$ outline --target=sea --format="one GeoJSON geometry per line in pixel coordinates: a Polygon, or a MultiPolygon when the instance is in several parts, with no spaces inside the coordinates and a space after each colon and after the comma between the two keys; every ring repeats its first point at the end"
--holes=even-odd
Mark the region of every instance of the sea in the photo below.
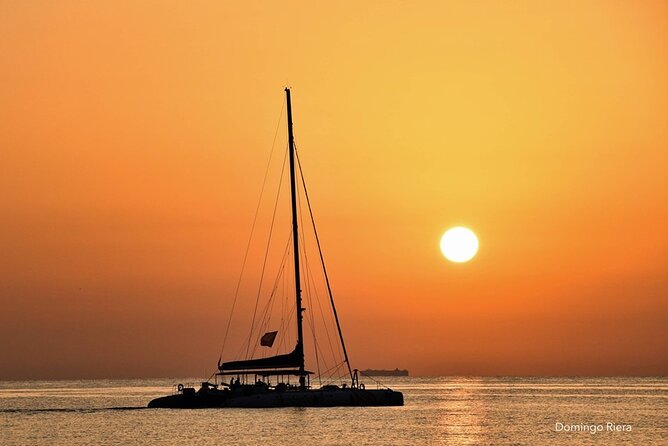
{"type": "MultiPolygon", "coordinates": [[[[259,445],[412,445],[668,445],[668,378],[622,378],[438,377],[380,377],[382,384],[404,393],[404,407],[235,409],[172,410],[145,408],[150,399],[173,392],[175,384],[196,381],[192,379],[42,381],[0,381],[0,445],[259,445]]],[[[380,385],[366,378],[367,389],[380,385]]]]}

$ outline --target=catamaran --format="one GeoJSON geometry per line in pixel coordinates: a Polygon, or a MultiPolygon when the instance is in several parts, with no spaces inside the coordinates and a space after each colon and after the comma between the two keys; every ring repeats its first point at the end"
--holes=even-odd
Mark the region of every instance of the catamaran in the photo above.
{"type": "MultiPolygon", "coordinates": [[[[224,362],[219,359],[215,382],[203,381],[200,388],[178,385],[174,394],[153,399],[147,406],[153,408],[225,408],[322,407],[349,406],[403,406],[403,393],[384,387],[366,389],[364,383],[360,382],[358,370],[351,367],[327,275],[317,233],[315,235],[329,298],[347,371],[347,383],[339,384],[328,383],[317,388],[311,385],[311,371],[306,370],[305,366],[303,321],[305,309],[302,304],[299,234],[298,225],[296,175],[296,165],[299,161],[296,155],[293,131],[291,91],[286,87],[289,172],[292,231],[291,236],[294,267],[294,278],[296,329],[296,344],[292,352],[261,358],[254,358],[224,362]]],[[[260,340],[261,345],[272,346],[277,332],[264,333],[260,340]]]]}

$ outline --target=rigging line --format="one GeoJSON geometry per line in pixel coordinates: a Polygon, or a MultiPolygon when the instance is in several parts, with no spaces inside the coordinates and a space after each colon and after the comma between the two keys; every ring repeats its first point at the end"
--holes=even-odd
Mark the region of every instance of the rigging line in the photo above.
{"type": "MultiPolygon", "coordinates": [[[[284,345],[290,344],[291,338],[290,336],[291,332],[288,328],[294,315],[293,309],[289,306],[291,301],[288,282],[290,282],[289,274],[282,274],[282,299],[280,324],[278,328],[279,333],[278,338],[277,351],[281,351],[284,345]]],[[[290,258],[292,254],[292,230],[290,230],[290,236],[288,240],[288,247],[286,255],[286,259],[290,258]]],[[[286,263],[287,268],[288,263],[286,263]]]]}
{"type": "MultiPolygon", "coordinates": [[[[291,323],[294,318],[294,314],[291,310],[288,318],[284,320],[279,328],[279,333],[282,329],[282,332],[286,335],[283,337],[281,337],[281,341],[279,342],[278,349],[280,349],[283,345],[290,344],[292,340],[291,333],[287,328],[291,323]]],[[[287,298],[287,293],[286,296],[287,298]]]]}
{"type": "MultiPolygon", "coordinates": [[[[337,359],[337,355],[335,354],[329,331],[329,328],[326,321],[320,300],[320,297],[317,290],[317,286],[314,279],[312,271],[309,264],[307,264],[307,269],[306,273],[307,281],[314,291],[315,297],[315,301],[317,302],[323,326],[323,329],[327,338],[328,342],[329,349],[333,360],[337,359]]],[[[314,309],[311,313],[315,316],[315,312],[314,309]]]]}
{"type": "Polygon", "coordinates": [[[313,337],[314,350],[319,383],[322,387],[322,378],[324,374],[321,371],[320,363],[321,359],[324,367],[329,367],[328,362],[321,346],[317,339],[316,318],[313,301],[314,295],[319,307],[323,324],[323,328],[327,337],[333,362],[338,359],[333,349],[331,340],[320,302],[316,284],[313,275],[310,262],[308,258],[306,245],[305,226],[303,223],[303,216],[301,202],[301,195],[299,195],[299,214],[302,236],[304,243],[302,248],[304,260],[303,265],[303,275],[306,279],[305,283],[308,303],[312,310],[306,314],[313,337]]]}
{"type": "Polygon", "coordinates": [[[289,245],[291,240],[291,233],[288,238],[281,263],[279,267],[278,274],[268,300],[263,310],[259,325],[256,339],[251,356],[253,356],[257,350],[261,336],[265,333],[263,333],[267,328],[271,320],[271,316],[280,279],[284,272],[287,261],[289,245]]]}
{"type": "Polygon", "coordinates": [[[294,302],[291,296],[294,294],[294,290],[293,286],[294,282],[292,278],[287,275],[284,278],[283,286],[284,300],[284,312],[279,330],[282,330],[283,335],[281,338],[279,345],[279,350],[283,345],[290,346],[294,343],[292,338],[293,332],[289,328],[295,315],[294,306],[294,302]]]}
{"type": "MultiPolygon", "coordinates": [[[[276,299],[276,294],[281,278],[284,273],[287,260],[287,254],[288,244],[290,243],[291,237],[289,237],[287,241],[286,247],[278,273],[278,274],[271,292],[267,306],[265,308],[263,316],[261,320],[260,329],[258,333],[258,342],[260,335],[267,329],[271,322],[273,312],[273,308],[275,304],[276,299]]],[[[257,342],[256,345],[257,348],[257,342]]]]}
{"type": "Polygon", "coordinates": [[[279,329],[279,341],[277,347],[279,351],[284,341],[285,336],[283,332],[283,328],[284,322],[287,318],[287,299],[288,301],[287,284],[286,286],[287,278],[285,274],[282,278],[281,289],[282,296],[281,303],[281,313],[279,329]]]}
{"type": "MultiPolygon", "coordinates": [[[[319,354],[322,359],[323,367],[330,367],[326,359],[321,346],[316,340],[315,344],[315,348],[316,358],[317,358],[319,354]]],[[[318,376],[321,387],[322,385],[322,377],[325,376],[327,371],[332,369],[331,368],[327,368],[325,372],[321,373],[320,371],[319,362],[318,363],[318,376]]],[[[346,362],[342,360],[338,365],[340,366],[346,362]]],[[[334,356],[333,360],[336,361],[336,359],[334,356]]],[[[334,370],[338,370],[338,368],[334,370]]]]}
{"type": "MultiPolygon", "coordinates": [[[[260,318],[260,322],[258,327],[260,328],[259,333],[261,333],[261,329],[268,324],[271,319],[271,312],[273,308],[273,304],[275,295],[277,289],[278,283],[284,271],[286,260],[287,245],[285,251],[284,251],[275,282],[273,286],[268,299],[262,311],[262,315],[260,318]]],[[[290,240],[288,237],[288,244],[290,240]]]]}
{"type": "Polygon", "coordinates": [[[281,100],[281,108],[277,125],[271,147],[270,153],[261,188],[260,194],[256,208],[254,217],[242,264],[240,275],[236,287],[233,302],[228,320],[220,353],[219,359],[222,359],[222,357],[228,336],[232,318],[236,304],[244,271],[246,264],[254,231],[256,224],[263,195],[275,147],[275,145],[283,114],[283,110],[285,106],[285,102],[281,100]]]}
{"type": "MultiPolygon", "coordinates": [[[[308,278],[309,264],[307,255],[306,240],[304,229],[301,201],[301,194],[297,193],[297,197],[299,213],[299,224],[301,227],[301,235],[303,242],[300,248],[301,248],[304,260],[301,267],[302,271],[301,272],[306,279],[305,283],[307,303],[310,308],[313,308],[311,288],[308,278]]],[[[315,359],[319,382],[321,386],[322,384],[320,377],[320,363],[318,353],[318,346],[315,328],[314,312],[311,311],[306,313],[307,320],[310,327],[313,339],[315,359]]]]}
{"type": "Polygon", "coordinates": [[[323,374],[325,374],[333,370],[336,371],[339,367],[345,363],[345,361],[342,361],[334,365],[328,369],[323,372],[323,374]]]}
{"type": "MultiPolygon", "coordinates": [[[[324,330],[327,338],[330,350],[333,359],[338,358],[334,351],[333,345],[329,331],[330,327],[328,327],[327,321],[324,315],[320,299],[314,277],[309,264],[307,264],[307,280],[310,280],[312,286],[314,290],[316,300],[320,314],[323,325],[324,330]]],[[[340,358],[342,354],[339,346],[340,358]]],[[[313,310],[312,313],[316,313],[313,310]]]]}
{"type": "MultiPolygon", "coordinates": [[[[301,194],[298,194],[299,214],[302,238],[304,242],[302,246],[304,260],[303,265],[303,276],[305,276],[305,281],[308,304],[311,309],[307,314],[313,338],[314,348],[314,353],[315,357],[319,383],[322,387],[322,375],[320,372],[320,357],[322,357],[323,365],[327,368],[327,362],[320,346],[317,340],[316,329],[316,316],[313,301],[313,295],[314,293],[322,316],[322,308],[320,304],[316,285],[311,271],[310,264],[307,253],[305,227],[303,220],[303,210],[301,194]]],[[[323,327],[327,337],[333,361],[336,361],[337,357],[334,353],[326,323],[323,316],[323,327]]]]}
{"type": "MultiPolygon", "coordinates": [[[[309,320],[313,334],[314,347],[319,379],[320,377],[320,357],[322,357],[323,365],[327,368],[327,362],[316,337],[316,329],[315,310],[308,313],[309,317],[309,320]]],[[[306,286],[308,294],[307,297],[310,308],[313,308],[313,294],[311,291],[314,284],[310,271],[310,266],[306,260],[305,265],[306,286]]],[[[325,326],[325,334],[329,337],[329,336],[325,326]]],[[[336,356],[334,355],[331,359],[336,360],[336,356]]],[[[317,298],[317,289],[315,292],[317,298]]],[[[306,259],[306,253],[304,255],[306,259]]]]}
{"type": "Polygon", "coordinates": [[[330,300],[338,331],[344,355],[344,359],[346,363],[351,380],[353,379],[353,374],[348,357],[340,324],[334,301],[328,276],[320,243],[310,202],[309,196],[307,190],[302,167],[296,146],[295,147],[295,155],[299,168],[300,175],[309,211],[320,258],[330,300]]]}
{"type": "MultiPolygon", "coordinates": [[[[317,342],[314,325],[313,318],[308,315],[307,314],[306,318],[309,323],[307,326],[310,328],[313,338],[314,352],[316,364],[317,375],[319,379],[319,384],[322,385],[320,369],[320,362],[318,352],[319,350],[319,346],[317,342]]],[[[311,299],[307,294],[307,300],[311,306],[311,299]]]]}
{"type": "MultiPolygon", "coordinates": [[[[269,326],[271,321],[271,316],[275,300],[275,295],[273,291],[268,301],[263,310],[258,327],[256,334],[255,342],[253,344],[253,348],[251,353],[251,357],[253,357],[260,345],[260,341],[263,334],[267,332],[269,326]]],[[[282,274],[282,271],[279,273],[282,274]]]]}
{"type": "MultiPolygon", "coordinates": [[[[316,295],[316,299],[325,331],[333,358],[343,358],[343,354],[340,342],[332,343],[330,335],[330,329],[336,332],[337,328],[335,318],[333,317],[329,320],[325,317],[321,302],[320,296],[318,292],[318,286],[315,280],[315,276],[309,266],[310,281],[311,279],[316,295]],[[333,344],[336,344],[336,349],[338,353],[338,357],[334,352],[333,344]]],[[[323,272],[319,277],[326,288],[325,277],[324,279],[324,271],[320,271],[323,272]]]]}
{"type": "Polygon", "coordinates": [[[381,382],[375,379],[371,376],[362,374],[363,377],[366,378],[370,379],[372,381],[378,385],[376,386],[382,387],[388,390],[392,390],[387,386],[385,385],[381,382]]]}
{"type": "Polygon", "coordinates": [[[267,242],[261,275],[260,278],[252,320],[249,334],[248,343],[246,350],[246,359],[248,359],[248,353],[252,336],[255,321],[264,275],[266,268],[267,261],[270,244],[273,233],[273,229],[275,221],[277,207],[279,201],[281,188],[288,152],[287,147],[286,150],[280,177],[278,190],[274,206],[269,235],[267,242]]]}
{"type": "Polygon", "coordinates": [[[332,380],[338,380],[342,382],[344,381],[344,378],[346,374],[345,367],[342,367],[345,365],[345,361],[342,361],[337,368],[332,371],[330,376],[332,380]]]}
{"type": "MultiPolygon", "coordinates": [[[[291,304],[292,302],[289,290],[291,289],[289,284],[290,280],[287,273],[283,276],[282,287],[283,298],[282,303],[281,322],[279,328],[279,341],[277,349],[280,351],[284,345],[289,345],[291,342],[291,332],[286,328],[289,326],[294,314],[291,304]]],[[[291,247],[288,248],[288,256],[291,256],[292,252],[291,247]]]]}
{"type": "MultiPolygon", "coordinates": [[[[316,362],[316,366],[318,375],[319,383],[322,387],[322,383],[320,369],[320,356],[322,356],[322,351],[319,356],[320,347],[316,335],[315,319],[314,317],[315,313],[312,311],[307,314],[309,320],[312,333],[314,348],[314,353],[316,362]]],[[[307,274],[307,282],[306,286],[307,290],[307,297],[309,306],[313,309],[312,295],[311,291],[311,287],[308,280],[308,272],[307,274]]],[[[327,365],[323,357],[323,365],[327,367],[327,365]]],[[[309,270],[308,269],[308,265],[305,265],[305,269],[309,270]]]]}

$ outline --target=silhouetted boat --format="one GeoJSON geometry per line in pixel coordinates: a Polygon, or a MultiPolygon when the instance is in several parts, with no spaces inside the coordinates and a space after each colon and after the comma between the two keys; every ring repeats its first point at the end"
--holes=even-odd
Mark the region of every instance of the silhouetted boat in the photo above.
{"type": "MultiPolygon", "coordinates": [[[[305,370],[303,324],[301,288],[298,222],[297,217],[295,157],[290,89],[286,88],[288,127],[288,152],[290,169],[293,255],[294,262],[297,333],[297,344],[291,353],[262,358],[223,362],[219,359],[217,376],[224,377],[223,384],[203,382],[199,389],[179,384],[175,394],[157,398],[149,402],[148,407],[155,408],[210,408],[233,407],[256,408],[289,407],[370,406],[403,406],[403,394],[388,388],[368,389],[359,380],[358,371],[351,369],[330,287],[321,252],[320,253],[326,283],[343,353],[351,384],[335,385],[324,385],[317,389],[310,387],[310,376],[312,372],[305,370]],[[290,384],[289,376],[297,377],[298,384],[290,384]],[[277,377],[276,385],[269,384],[270,377],[277,377]],[[233,377],[228,384],[228,377],[233,377]]],[[[269,332],[262,337],[262,345],[272,344],[277,332],[269,332]]],[[[319,241],[316,234],[316,240],[320,251],[319,241]]]]}

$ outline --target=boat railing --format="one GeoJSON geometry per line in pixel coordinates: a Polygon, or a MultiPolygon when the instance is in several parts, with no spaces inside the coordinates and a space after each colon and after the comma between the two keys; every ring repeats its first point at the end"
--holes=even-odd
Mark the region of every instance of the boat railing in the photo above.
{"type": "Polygon", "coordinates": [[[190,389],[188,388],[196,389],[197,384],[193,382],[186,382],[182,383],[174,384],[172,386],[172,394],[179,394],[183,393],[184,389],[190,389]]]}

